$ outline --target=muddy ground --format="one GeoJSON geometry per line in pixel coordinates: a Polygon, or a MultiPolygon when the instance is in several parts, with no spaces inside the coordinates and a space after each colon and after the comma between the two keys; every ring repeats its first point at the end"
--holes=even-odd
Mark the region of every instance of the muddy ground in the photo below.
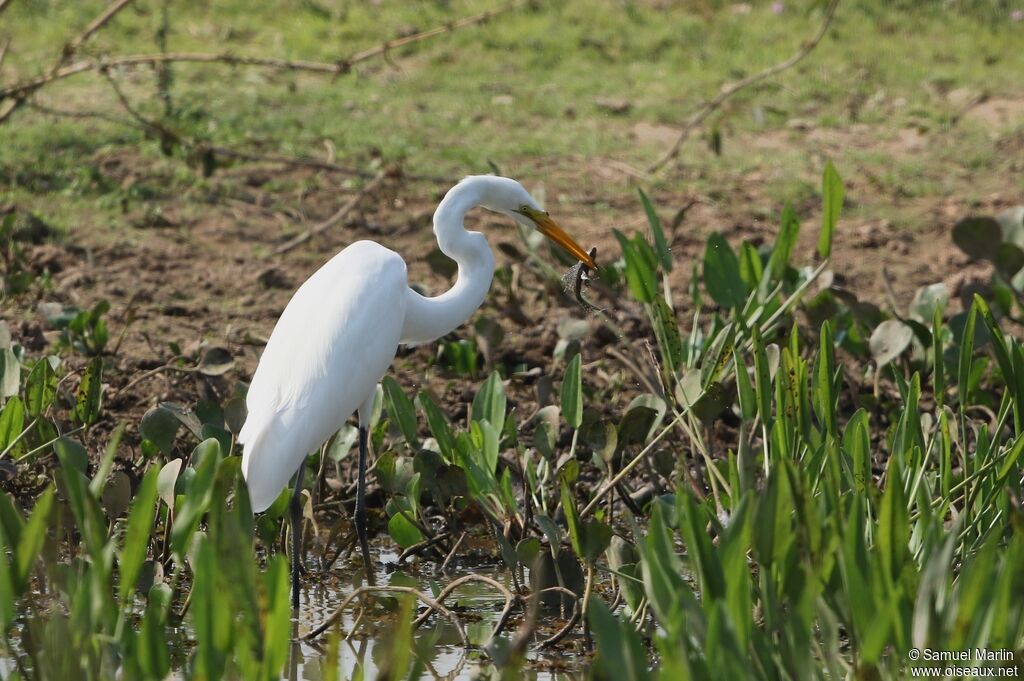
{"type": "MultiPolygon", "coordinates": [[[[79,224],[67,234],[24,246],[31,269],[52,276],[52,285],[4,302],[3,316],[11,323],[13,339],[37,355],[53,345],[59,333],[47,328],[38,311],[39,304],[56,302],[85,309],[104,299],[111,303],[105,423],[90,434],[95,451],[116,421],[128,421],[127,444],[138,444],[137,423],[147,408],[168,400],[189,406],[212,390],[223,396],[252,375],[264,341],[295,288],[321,264],[347,244],[365,237],[382,242],[407,258],[411,280],[434,295],[450,283],[427,262],[433,246],[431,212],[450,182],[403,178],[399,168],[337,225],[281,256],[272,252],[293,236],[327,219],[357,192],[361,182],[339,174],[282,164],[226,162],[206,183],[185,193],[168,192],[129,207],[115,227],[79,224]],[[208,347],[225,346],[235,358],[235,368],[216,381],[174,370],[152,371],[174,359],[176,343],[188,366],[208,347]]],[[[950,240],[953,224],[965,215],[990,214],[1024,202],[1020,180],[981,198],[967,185],[962,195],[916,198],[881,193],[872,176],[845,171],[846,213],[836,234],[832,270],[845,287],[884,309],[906,306],[919,286],[946,281],[956,311],[958,295],[989,280],[990,265],[970,261],[950,240]],[[912,229],[873,216],[873,208],[895,205],[912,220],[912,229]]],[[[564,320],[588,320],[583,345],[592,383],[621,385],[600,406],[615,415],[643,388],[632,370],[616,357],[646,362],[645,340],[649,335],[640,309],[627,297],[590,296],[628,333],[620,339],[545,281],[523,260],[523,244],[514,227],[498,216],[481,211],[471,215],[470,226],[485,231],[497,253],[498,266],[516,272],[518,313],[512,315],[508,288],[496,282],[478,315],[500,324],[504,337],[489,359],[509,370],[520,364],[535,370],[511,381],[507,389],[523,423],[545,397],[544,375],[558,376],[552,357],[564,320]]],[[[668,229],[676,265],[672,275],[675,302],[687,327],[691,302],[687,292],[693,264],[700,262],[706,238],[713,230],[723,233],[734,246],[744,239],[759,245],[773,242],[780,205],[762,189],[763,169],[735,178],[734,190],[712,197],[687,190],[687,175],[702,171],[692,165],[676,171],[651,197],[668,229]]],[[[544,195],[551,214],[585,246],[597,246],[601,261],[618,257],[612,227],[630,233],[647,225],[634,188],[648,185],[630,169],[604,159],[588,159],[537,168],[530,188],[544,195]]],[[[915,154],[925,145],[942,143],[941,135],[909,130],[883,139],[866,125],[841,130],[793,129],[731,142],[761,148],[800,145],[821,158],[848,148],[876,148],[894,155],[915,154]]],[[[400,351],[392,373],[407,389],[429,387],[446,406],[452,420],[461,421],[477,381],[454,375],[437,364],[434,344],[400,351]]],[[[125,149],[87,159],[109,182],[123,187],[169,185],[168,165],[125,149]]],[[[820,218],[820,198],[814,197],[795,207],[804,224],[795,263],[811,264],[820,218]]],[[[1007,153],[1024,147],[1021,130],[1005,133],[1006,120],[995,119],[1007,153]]],[[[646,141],[668,131],[649,125],[635,134],[646,141]]],[[[469,324],[454,335],[469,338],[474,332],[469,324]]],[[[1003,106],[991,115],[1021,115],[1003,106]]]]}

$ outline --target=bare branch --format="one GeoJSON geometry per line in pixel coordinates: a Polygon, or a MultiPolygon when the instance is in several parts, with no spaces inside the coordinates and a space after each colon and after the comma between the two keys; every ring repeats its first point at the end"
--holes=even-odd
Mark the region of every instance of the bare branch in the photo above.
{"type": "Polygon", "coordinates": [[[72,58],[84,43],[88,41],[90,37],[107,24],[123,9],[134,0],[114,0],[106,9],[91,22],[87,26],[80,34],[65,45],[60,59],[50,70],[55,70],[72,58]]]}
{"type": "MultiPolygon", "coordinates": [[[[0,100],[14,98],[14,103],[9,105],[7,110],[0,111],[0,123],[27,97],[49,83],[87,72],[120,67],[130,67],[177,62],[226,64],[236,66],[253,66],[281,70],[295,70],[339,76],[347,73],[357,64],[378,56],[387,55],[391,50],[469,26],[483,23],[496,16],[520,6],[518,2],[510,2],[504,6],[461,19],[432,29],[401,38],[390,40],[371,48],[357,52],[334,63],[282,59],[270,57],[237,55],[230,53],[208,53],[176,52],[153,54],[126,55],[82,60],[58,67],[41,76],[8,86],[0,90],[0,100]]],[[[96,25],[94,31],[103,25],[96,20],[90,26],[96,25]]],[[[131,0],[119,0],[114,4],[125,3],[131,0]]]]}
{"type": "Polygon", "coordinates": [[[840,0],[829,0],[820,26],[815,36],[809,41],[802,44],[798,51],[788,59],[753,75],[723,87],[718,95],[701,106],[686,122],[676,141],[664,156],[647,168],[647,172],[656,173],[677,157],[690,135],[708,116],[719,108],[727,100],[741,90],[778,74],[794,66],[805,58],[822,40],[831,24],[840,0]]]}
{"type": "Polygon", "coordinates": [[[376,176],[360,189],[358,193],[354,196],[329,218],[293,238],[273,251],[273,255],[279,255],[285,253],[306,242],[315,235],[323,232],[339,224],[366,196],[374,191],[389,174],[382,170],[376,176]]]}
{"type": "MultiPolygon", "coordinates": [[[[44,82],[50,82],[57,78],[65,64],[72,59],[81,47],[89,38],[106,25],[125,7],[134,0],[114,0],[105,10],[90,22],[82,32],[65,44],[58,58],[43,77],[44,82]]],[[[27,100],[25,99],[40,86],[15,94],[13,100],[0,107],[0,124],[4,121],[27,100]]],[[[0,101],[7,99],[4,95],[0,94],[0,101]]],[[[0,5],[1,12],[4,5],[0,5]]]]}

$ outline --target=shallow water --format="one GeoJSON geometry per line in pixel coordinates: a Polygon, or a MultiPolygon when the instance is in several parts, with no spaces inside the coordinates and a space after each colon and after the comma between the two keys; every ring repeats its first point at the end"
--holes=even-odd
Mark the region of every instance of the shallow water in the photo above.
{"type": "MultiPolygon", "coordinates": [[[[477,646],[466,651],[453,625],[442,618],[433,618],[414,634],[416,643],[413,647],[423,655],[424,672],[422,678],[456,680],[476,678],[490,664],[477,646]]],[[[352,630],[358,608],[349,606],[341,620],[342,641],[339,650],[339,661],[343,678],[351,678],[359,666],[363,666],[363,678],[374,679],[379,668],[379,656],[390,653],[389,633],[396,627],[395,615],[372,624],[361,622],[359,630],[345,640],[344,635],[352,630]]],[[[306,577],[301,591],[297,622],[293,622],[293,632],[304,635],[328,618],[351,592],[360,585],[359,569],[352,573],[353,563],[333,571],[320,582],[306,577]]],[[[504,605],[504,596],[483,583],[469,582],[446,598],[445,605],[457,609],[462,617],[461,621],[471,642],[485,640],[496,622],[504,605]]],[[[434,577],[432,567],[425,568],[426,575],[415,575],[395,568],[398,553],[382,551],[375,557],[377,586],[409,586],[430,594],[459,577],[471,572],[489,577],[512,589],[510,572],[490,566],[456,569],[442,576],[434,577]]],[[[570,649],[540,653],[532,650],[527,654],[531,664],[523,669],[522,678],[542,681],[584,678],[588,658],[571,652],[575,638],[567,637],[570,649]]],[[[317,640],[317,645],[301,640],[294,640],[284,676],[291,681],[319,681],[323,677],[328,631],[317,640]]],[[[516,624],[511,621],[501,635],[512,636],[516,624]]]]}
{"type": "MultiPolygon", "coordinates": [[[[433,617],[422,627],[414,632],[414,654],[420,655],[424,679],[462,680],[480,677],[491,665],[480,647],[481,642],[487,640],[504,606],[504,595],[481,582],[470,582],[461,586],[445,600],[444,605],[456,612],[471,644],[470,650],[465,648],[454,626],[444,618],[433,617]]],[[[349,562],[318,576],[315,571],[303,579],[297,616],[293,621],[291,650],[282,678],[292,681],[319,681],[323,679],[329,630],[312,643],[299,639],[331,616],[346,597],[362,584],[362,568],[357,562],[349,562]]],[[[349,606],[341,619],[342,637],[338,652],[342,679],[350,679],[362,666],[364,679],[375,679],[382,663],[380,657],[391,654],[390,633],[397,628],[397,612],[383,613],[360,623],[357,631],[353,632],[358,607],[349,606]]],[[[398,553],[382,550],[374,556],[376,584],[380,586],[407,586],[432,595],[449,583],[470,572],[486,576],[513,590],[511,572],[493,565],[467,567],[453,563],[453,569],[445,575],[435,575],[433,563],[424,564],[421,575],[416,573],[416,566],[397,566],[398,553]]],[[[584,678],[588,662],[587,656],[577,653],[583,648],[578,627],[556,650],[538,651],[532,643],[527,654],[529,664],[522,669],[521,678],[542,681],[584,678]]],[[[181,666],[188,656],[187,647],[172,655],[171,679],[182,679],[181,666]]],[[[0,676],[7,677],[16,669],[13,659],[0,657],[0,676]]],[[[184,647],[192,636],[190,621],[186,619],[178,640],[184,647]]],[[[559,622],[539,627],[538,641],[552,633],[559,622]]],[[[514,616],[501,635],[507,638],[514,634],[518,620],[514,616]]],[[[21,653],[14,639],[15,653],[21,653]]]]}

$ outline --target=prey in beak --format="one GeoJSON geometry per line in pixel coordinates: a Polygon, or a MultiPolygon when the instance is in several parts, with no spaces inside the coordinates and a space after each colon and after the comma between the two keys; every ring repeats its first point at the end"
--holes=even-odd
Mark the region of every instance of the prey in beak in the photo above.
{"type": "Polygon", "coordinates": [[[563,288],[567,294],[572,296],[583,309],[588,312],[593,312],[599,309],[584,298],[582,294],[584,282],[589,281],[589,273],[597,271],[596,256],[596,248],[592,248],[589,252],[585,250],[544,212],[524,205],[515,211],[530,219],[543,234],[578,259],[578,263],[568,270],[562,277],[563,288]]]}
{"type": "Polygon", "coordinates": [[[574,256],[590,270],[596,270],[597,266],[592,256],[585,250],[549,217],[548,213],[523,205],[516,212],[530,219],[536,226],[538,230],[548,238],[574,256]]]}

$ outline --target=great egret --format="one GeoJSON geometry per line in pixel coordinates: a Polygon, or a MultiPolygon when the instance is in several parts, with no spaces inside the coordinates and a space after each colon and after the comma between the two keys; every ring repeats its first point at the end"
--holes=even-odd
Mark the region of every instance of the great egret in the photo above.
{"type": "Polygon", "coordinates": [[[343,249],[300,286],[279,318],[260,360],[247,394],[248,415],[237,440],[244,445],[242,465],[254,513],[266,510],[295,475],[295,491],[291,503],[293,608],[298,606],[298,524],[302,520],[298,500],[304,459],[337,431],[352,413],[358,411],[359,445],[357,490],[354,520],[368,579],[372,581],[366,526],[365,491],[368,426],[376,386],[394,358],[399,345],[428,342],[441,337],[464,323],[483,302],[492,280],[495,261],[485,235],[464,229],[464,215],[479,205],[539,230],[590,268],[596,267],[592,257],[559,227],[516,180],[495,176],[470,176],[449,190],[433,215],[434,231],[440,251],[458,263],[458,277],[453,287],[437,297],[426,298],[408,287],[406,264],[397,253],[373,241],[359,241],[343,249]]]}

